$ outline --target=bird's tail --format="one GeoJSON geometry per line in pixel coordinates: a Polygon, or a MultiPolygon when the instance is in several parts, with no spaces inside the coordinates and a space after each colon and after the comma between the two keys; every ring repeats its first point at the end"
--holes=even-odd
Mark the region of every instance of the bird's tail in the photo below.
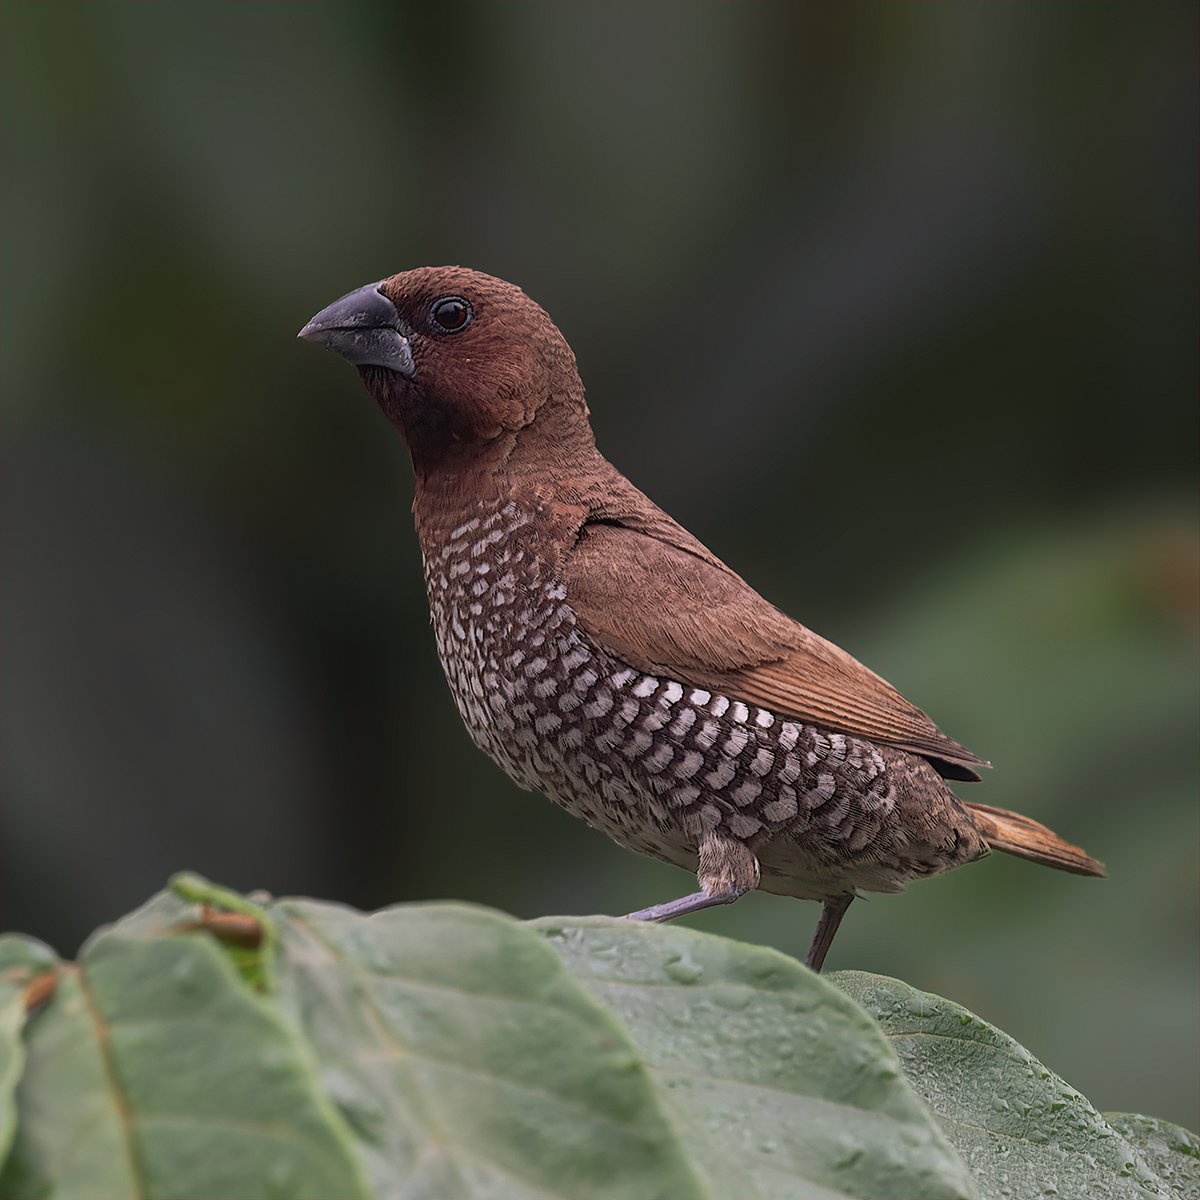
{"type": "Polygon", "coordinates": [[[1048,828],[1026,816],[980,803],[964,802],[969,810],[982,837],[993,848],[1058,869],[1082,875],[1105,876],[1104,865],[1079,848],[1065,841],[1048,828]]]}

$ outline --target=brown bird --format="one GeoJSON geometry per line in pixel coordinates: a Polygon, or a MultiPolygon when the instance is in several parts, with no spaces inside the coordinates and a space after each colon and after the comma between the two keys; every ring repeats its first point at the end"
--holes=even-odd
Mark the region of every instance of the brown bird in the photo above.
{"type": "Polygon", "coordinates": [[[634,919],[662,921],[735,900],[753,888],[823,902],[807,963],[818,971],[849,902],[862,891],[899,892],[912,880],[976,860],[994,848],[1077,874],[1101,875],[1102,865],[1027,816],[958,800],[943,779],[975,780],[986,763],[946,735],[880,677],[773,606],[617,471],[596,449],[573,351],[545,312],[514,285],[461,267],[415,269],[355,290],[316,315],[299,334],[355,363],[368,391],[408,444],[415,472],[414,510],[439,656],[470,737],[522,787],[539,791],[625,847],[698,873],[699,892],[629,914],[634,919]]]}

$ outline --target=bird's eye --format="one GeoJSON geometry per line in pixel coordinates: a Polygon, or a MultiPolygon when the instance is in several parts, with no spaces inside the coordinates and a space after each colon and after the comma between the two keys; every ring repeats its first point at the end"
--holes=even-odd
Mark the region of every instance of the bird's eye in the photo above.
{"type": "Polygon", "coordinates": [[[473,313],[470,305],[465,299],[455,296],[440,298],[434,302],[430,311],[431,321],[444,332],[458,332],[471,321],[473,313]]]}

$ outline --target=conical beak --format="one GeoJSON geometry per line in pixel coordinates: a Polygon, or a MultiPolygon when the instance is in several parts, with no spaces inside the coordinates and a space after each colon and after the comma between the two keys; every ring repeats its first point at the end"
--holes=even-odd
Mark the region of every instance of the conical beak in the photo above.
{"type": "Polygon", "coordinates": [[[379,289],[379,283],[372,283],[347,294],[315,315],[299,333],[297,337],[325,346],[356,366],[378,366],[391,369],[410,379],[416,371],[408,339],[400,331],[398,314],[393,304],[379,289]]]}

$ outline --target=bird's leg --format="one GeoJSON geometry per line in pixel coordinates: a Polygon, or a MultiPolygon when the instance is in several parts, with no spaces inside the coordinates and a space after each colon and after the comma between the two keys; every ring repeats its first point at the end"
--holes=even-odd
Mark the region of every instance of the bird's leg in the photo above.
{"type": "Polygon", "coordinates": [[[814,971],[820,972],[825,958],[833,940],[842,918],[854,898],[852,893],[826,900],[823,904],[821,913],[805,963],[814,971]]]}
{"type": "Polygon", "coordinates": [[[665,922],[710,907],[734,902],[745,892],[741,890],[731,890],[726,892],[712,893],[701,891],[671,901],[648,907],[626,915],[626,919],[656,922],[665,922]]]}
{"type": "Polygon", "coordinates": [[[652,906],[627,915],[627,919],[663,922],[714,906],[732,903],[757,886],[761,877],[757,858],[743,843],[716,833],[705,835],[700,847],[698,877],[702,890],[669,902],[652,906]]]}

